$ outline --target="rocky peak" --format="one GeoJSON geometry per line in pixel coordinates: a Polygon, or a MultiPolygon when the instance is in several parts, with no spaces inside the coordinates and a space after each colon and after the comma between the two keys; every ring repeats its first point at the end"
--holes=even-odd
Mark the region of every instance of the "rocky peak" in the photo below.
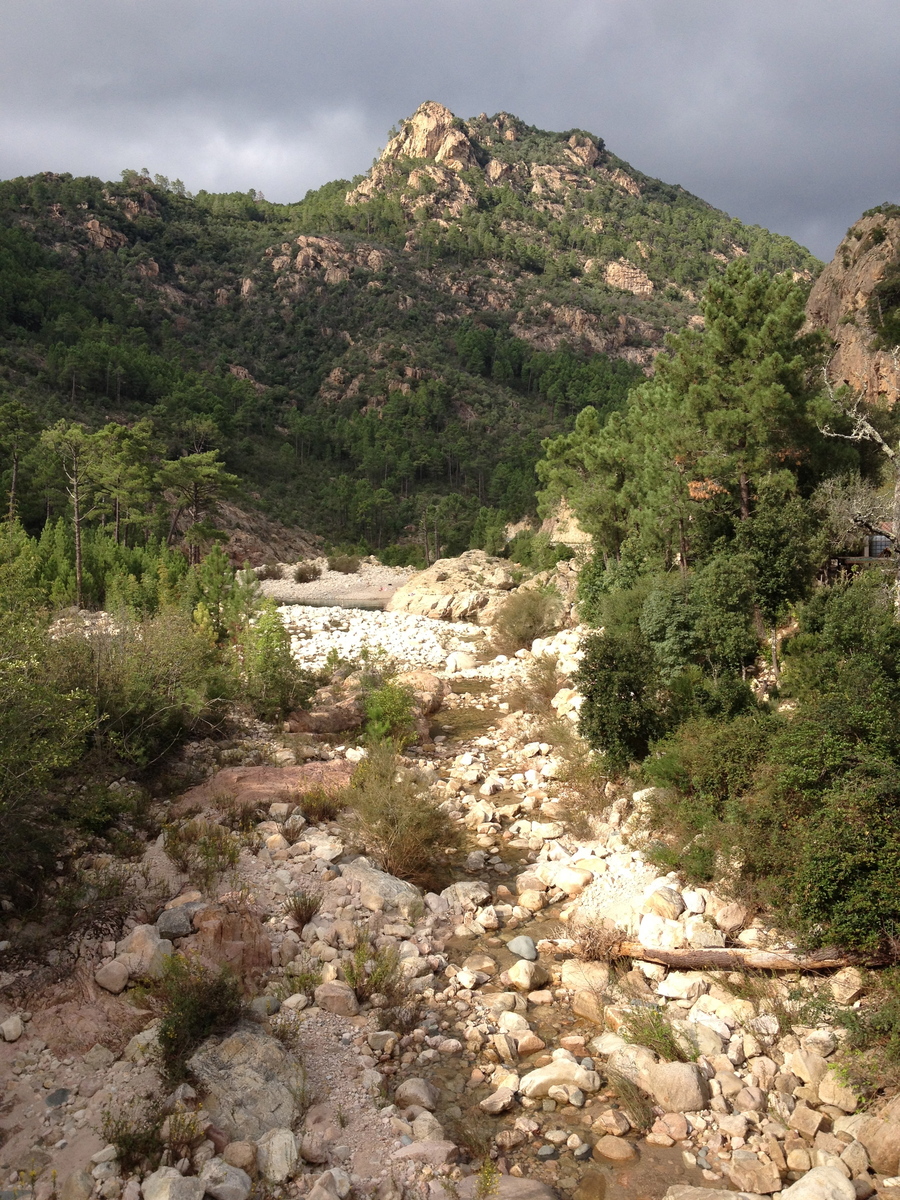
{"type": "Polygon", "coordinates": [[[853,225],[813,287],[807,305],[807,329],[825,329],[835,344],[828,368],[829,378],[834,385],[844,384],[865,395],[868,400],[895,403],[900,395],[900,357],[894,349],[873,349],[876,332],[871,323],[869,303],[877,286],[885,277],[886,272],[900,261],[900,216],[875,211],[863,217],[853,225]]]}
{"type": "Polygon", "coordinates": [[[386,162],[402,158],[431,159],[457,171],[478,166],[477,157],[472,143],[451,111],[435,101],[425,101],[409,119],[403,122],[402,129],[388,144],[381,156],[381,161],[386,162]]]}

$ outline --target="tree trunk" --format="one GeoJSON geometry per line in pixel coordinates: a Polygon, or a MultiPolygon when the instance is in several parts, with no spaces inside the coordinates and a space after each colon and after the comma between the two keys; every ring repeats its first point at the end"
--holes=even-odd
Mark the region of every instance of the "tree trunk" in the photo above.
{"type": "Polygon", "coordinates": [[[680,969],[701,970],[765,970],[808,971],[831,970],[862,963],[874,966],[886,961],[876,956],[856,956],[833,949],[822,950],[809,955],[796,954],[786,951],[767,951],[740,947],[730,948],[691,948],[664,950],[646,947],[637,942],[623,941],[613,948],[611,957],[624,957],[656,963],[680,969]]]}
{"type": "Polygon", "coordinates": [[[83,591],[83,573],[81,523],[79,476],[77,461],[73,466],[72,483],[73,516],[74,526],[75,554],[76,588],[76,606],[81,610],[83,591]]]}
{"type": "Polygon", "coordinates": [[[12,463],[12,472],[9,499],[8,518],[11,523],[15,519],[16,505],[17,479],[18,474],[19,456],[17,447],[13,452],[12,463]]]}
{"type": "Polygon", "coordinates": [[[745,472],[741,472],[739,477],[740,495],[740,510],[741,520],[747,520],[750,516],[750,482],[745,472]]]}
{"type": "Polygon", "coordinates": [[[117,546],[120,540],[120,500],[117,494],[114,503],[114,541],[117,546]]]}

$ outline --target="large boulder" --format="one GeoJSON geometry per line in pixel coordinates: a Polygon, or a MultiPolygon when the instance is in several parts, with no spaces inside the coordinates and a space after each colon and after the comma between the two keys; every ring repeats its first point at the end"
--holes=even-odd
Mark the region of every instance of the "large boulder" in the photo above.
{"type": "Polygon", "coordinates": [[[205,1107],[216,1126],[224,1131],[232,1141],[257,1140],[271,1129],[291,1128],[299,1115],[296,1097],[302,1092],[305,1077],[302,1065],[281,1042],[254,1027],[242,1027],[224,1040],[210,1039],[202,1045],[189,1061],[188,1066],[203,1089],[205,1107]]]}
{"type": "Polygon", "coordinates": [[[900,1174],[900,1097],[895,1097],[887,1106],[878,1113],[866,1117],[855,1132],[857,1140],[862,1144],[868,1154],[872,1168],[883,1175],[894,1177],[900,1174]]]}
{"type": "Polygon", "coordinates": [[[659,1063],[650,1068],[648,1075],[648,1089],[655,1100],[666,1112],[698,1112],[708,1107],[710,1097],[708,1081],[696,1063],[659,1063]]]}
{"type": "Polygon", "coordinates": [[[244,1170],[215,1157],[206,1163],[201,1170],[200,1177],[204,1184],[206,1194],[217,1200],[247,1200],[252,1188],[252,1182],[249,1175],[244,1170]]]}
{"type": "Polygon", "coordinates": [[[299,1158],[299,1150],[295,1136],[290,1128],[272,1128],[261,1137],[257,1144],[257,1160],[261,1174],[270,1183],[283,1183],[295,1171],[299,1158]]]}
{"type": "Polygon", "coordinates": [[[167,960],[173,954],[173,946],[171,941],[161,938],[158,929],[153,925],[137,925],[128,936],[117,944],[117,961],[127,969],[130,977],[158,979],[162,977],[167,960]]]}
{"type": "Polygon", "coordinates": [[[180,951],[214,967],[228,967],[247,984],[254,983],[272,967],[272,948],[270,939],[258,915],[250,911],[233,912],[217,905],[207,905],[194,915],[193,924],[196,931],[180,943],[180,951]]]}
{"type": "Polygon", "coordinates": [[[470,621],[482,625],[491,625],[505,597],[515,584],[508,562],[490,556],[480,550],[470,550],[455,559],[441,559],[425,570],[415,575],[394,593],[386,606],[386,611],[411,613],[449,621],[470,621]]]}
{"type": "Polygon", "coordinates": [[[521,1078],[518,1089],[521,1095],[535,1099],[548,1096],[551,1087],[569,1085],[573,1085],[584,1092],[591,1093],[597,1092],[600,1087],[600,1078],[597,1072],[583,1068],[580,1064],[565,1058],[559,1058],[544,1066],[531,1071],[521,1078]]]}
{"type": "Polygon", "coordinates": [[[354,990],[345,982],[336,980],[320,984],[315,989],[315,1003],[325,1011],[346,1017],[355,1016],[359,1011],[359,1004],[354,990]]]}
{"type": "Polygon", "coordinates": [[[358,881],[360,901],[364,907],[372,911],[379,911],[386,908],[396,908],[405,919],[413,915],[422,907],[422,895],[418,888],[408,882],[391,875],[372,866],[367,858],[360,857],[355,860],[339,868],[344,879],[351,881],[358,881]]]}
{"type": "Polygon", "coordinates": [[[852,1182],[837,1168],[826,1166],[816,1166],[779,1194],[782,1200],[855,1200],[856,1190],[852,1182]]]}

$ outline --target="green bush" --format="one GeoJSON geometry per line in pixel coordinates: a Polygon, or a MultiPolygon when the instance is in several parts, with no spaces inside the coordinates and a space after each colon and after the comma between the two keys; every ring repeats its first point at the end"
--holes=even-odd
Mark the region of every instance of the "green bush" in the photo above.
{"type": "Polygon", "coordinates": [[[241,842],[239,836],[220,825],[198,818],[178,825],[166,827],[164,831],[164,848],[167,855],[177,867],[187,875],[195,885],[208,894],[212,894],[223,877],[235,870],[239,861],[241,842]]]}
{"type": "Polygon", "coordinates": [[[116,1160],[121,1170],[129,1174],[142,1170],[153,1170],[159,1165],[165,1146],[162,1136],[162,1129],[166,1114],[163,1099],[157,1095],[134,1101],[127,1109],[119,1106],[105,1108],[101,1115],[101,1134],[104,1142],[116,1147],[116,1160]]]}
{"type": "Polygon", "coordinates": [[[364,733],[369,742],[388,739],[399,747],[415,739],[416,731],[413,697],[411,689],[389,680],[365,693],[363,703],[365,718],[364,733]]]}
{"type": "Polygon", "coordinates": [[[295,920],[301,928],[310,922],[319,911],[322,903],[322,894],[303,889],[299,889],[286,898],[282,903],[282,909],[285,914],[295,920]]]}
{"type": "Polygon", "coordinates": [[[200,962],[175,955],[168,959],[161,979],[154,985],[153,996],[161,1011],[158,1040],[163,1071],[170,1082],[180,1082],[188,1075],[187,1061],[207,1037],[226,1032],[241,1019],[243,1006],[238,980],[227,968],[216,972],[203,966],[200,962]]]}
{"type": "Polygon", "coordinates": [[[279,580],[283,579],[284,573],[283,567],[279,563],[269,562],[255,568],[255,574],[258,581],[262,581],[279,580]]]}
{"type": "Polygon", "coordinates": [[[371,745],[367,756],[359,765],[347,794],[351,814],[347,819],[347,834],[371,856],[384,871],[417,884],[429,885],[440,879],[451,861],[463,851],[465,844],[464,832],[451,817],[431,799],[425,787],[410,773],[402,769],[391,743],[384,742],[371,745]]]}
{"type": "Polygon", "coordinates": [[[342,554],[338,555],[329,556],[327,561],[329,570],[345,574],[354,574],[358,572],[360,565],[360,558],[354,555],[346,555],[342,554]]]}
{"type": "Polygon", "coordinates": [[[860,1008],[837,1010],[834,1020],[847,1031],[847,1039],[841,1051],[841,1066],[847,1071],[851,1084],[866,1096],[884,1088],[895,1088],[900,1080],[900,968],[894,967],[869,976],[867,992],[860,1008]]]}
{"type": "Polygon", "coordinates": [[[588,637],[582,644],[584,655],[574,681],[584,697],[579,719],[579,730],[591,746],[600,751],[612,769],[623,769],[645,757],[653,740],[660,736],[665,727],[665,713],[661,698],[662,686],[655,657],[649,646],[640,639],[630,639],[613,635],[596,634],[588,637]]]}
{"type": "Polygon", "coordinates": [[[573,549],[563,544],[551,543],[549,535],[540,532],[524,531],[517,534],[507,546],[506,555],[510,560],[539,572],[551,569],[560,561],[569,561],[573,556],[573,549]]]}
{"type": "Polygon", "coordinates": [[[301,814],[309,823],[314,825],[326,823],[336,820],[345,804],[344,794],[327,791],[323,788],[315,788],[295,796],[295,804],[301,814]]]}
{"type": "Polygon", "coordinates": [[[53,790],[60,775],[73,767],[83,757],[97,719],[90,695],[76,686],[61,684],[46,665],[51,643],[41,626],[25,617],[8,614],[0,617],[0,828],[0,875],[3,893],[17,904],[37,899],[47,878],[55,876],[55,857],[67,840],[67,825],[59,799],[53,800],[53,790]]]}
{"type": "Polygon", "coordinates": [[[317,564],[304,562],[299,564],[294,568],[293,575],[294,583],[301,584],[312,582],[321,577],[321,569],[317,564]]]}
{"type": "Polygon", "coordinates": [[[557,592],[548,588],[523,588],[510,593],[501,605],[494,620],[493,641],[500,653],[511,655],[521,648],[528,648],[536,638],[544,637],[558,629],[562,613],[562,602],[557,592]]]}
{"type": "Polygon", "coordinates": [[[290,635],[280,617],[274,602],[267,600],[255,622],[243,628],[236,645],[241,667],[241,697],[248,702],[257,718],[271,721],[283,717],[293,710],[307,706],[316,688],[316,678],[297,662],[292,652],[290,635]]]}
{"type": "Polygon", "coordinates": [[[120,615],[108,624],[59,638],[46,649],[45,670],[62,692],[90,698],[94,723],[94,739],[101,747],[127,763],[145,767],[159,759],[203,723],[220,721],[230,684],[217,648],[203,637],[185,614],[170,610],[156,616],[136,621],[120,615]]]}

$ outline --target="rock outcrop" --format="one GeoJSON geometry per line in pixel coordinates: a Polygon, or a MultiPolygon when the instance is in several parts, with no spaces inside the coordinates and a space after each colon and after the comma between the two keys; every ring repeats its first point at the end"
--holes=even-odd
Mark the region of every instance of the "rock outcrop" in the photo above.
{"type": "Polygon", "coordinates": [[[471,550],[454,559],[440,559],[430,567],[411,578],[408,583],[396,591],[386,606],[388,612],[406,612],[448,621],[471,621],[480,625],[488,625],[492,623],[501,604],[516,584],[507,561],[490,557],[482,550],[471,550]]]}
{"type": "Polygon", "coordinates": [[[825,329],[835,345],[828,367],[829,378],[835,386],[845,384],[871,401],[894,403],[900,395],[900,355],[895,351],[871,349],[874,333],[867,316],[867,305],[877,284],[883,279],[886,269],[900,258],[900,216],[873,214],[862,218],[852,227],[837,249],[834,259],[822,272],[811,291],[807,305],[807,329],[825,329]]]}

